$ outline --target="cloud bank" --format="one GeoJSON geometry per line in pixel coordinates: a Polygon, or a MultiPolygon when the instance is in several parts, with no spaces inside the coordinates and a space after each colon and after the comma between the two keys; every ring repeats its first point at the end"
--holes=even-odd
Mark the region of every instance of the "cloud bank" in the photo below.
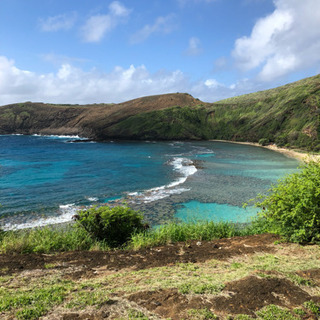
{"type": "Polygon", "coordinates": [[[144,65],[136,67],[132,65],[127,68],[116,66],[110,73],[104,73],[94,69],[87,71],[75,67],[68,63],[62,64],[55,73],[38,74],[33,72],[19,69],[15,66],[15,62],[3,56],[0,56],[0,105],[28,101],[32,101],[58,103],[77,103],[81,104],[90,103],[103,103],[120,102],[143,96],[175,92],[187,92],[200,99],[209,102],[221,99],[238,93],[237,88],[241,89],[240,85],[227,87],[219,83],[214,79],[207,79],[203,81],[192,82],[182,71],[178,70],[172,71],[160,70],[154,73],[150,73],[144,65]]]}

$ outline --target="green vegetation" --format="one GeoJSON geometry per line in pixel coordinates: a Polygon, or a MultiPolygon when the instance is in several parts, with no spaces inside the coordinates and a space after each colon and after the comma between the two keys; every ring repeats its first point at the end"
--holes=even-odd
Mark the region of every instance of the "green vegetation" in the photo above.
{"type": "Polygon", "coordinates": [[[226,238],[236,236],[251,235],[260,232],[256,228],[250,225],[245,227],[231,222],[223,222],[204,221],[200,222],[178,223],[172,222],[161,226],[157,228],[154,228],[145,232],[135,234],[131,237],[130,246],[136,250],[143,247],[150,247],[165,244],[191,240],[208,241],[215,239],[226,238]]]}
{"type": "Polygon", "coordinates": [[[188,294],[192,293],[197,294],[217,294],[221,292],[225,286],[222,284],[217,284],[201,283],[195,282],[197,283],[188,282],[190,283],[184,283],[178,287],[179,291],[183,294],[188,294]]]}
{"type": "Polygon", "coordinates": [[[77,227],[82,227],[90,234],[93,239],[107,243],[110,247],[119,247],[128,241],[132,235],[144,229],[144,226],[142,222],[143,216],[138,212],[126,207],[120,206],[112,208],[105,206],[100,207],[95,207],[85,210],[80,211],[76,217],[77,227]]]}
{"type": "Polygon", "coordinates": [[[200,105],[195,107],[183,107],[177,106],[156,111],[141,113],[131,116],[111,127],[109,134],[118,137],[127,137],[129,136],[134,139],[162,139],[166,140],[179,139],[210,139],[212,136],[211,131],[212,131],[207,121],[207,112],[206,108],[200,105]]]}
{"type": "Polygon", "coordinates": [[[73,226],[67,226],[63,228],[59,228],[49,227],[15,231],[8,231],[3,233],[2,239],[0,239],[0,253],[16,252],[17,253],[46,253],[63,251],[80,250],[88,250],[95,247],[103,249],[103,244],[92,239],[84,229],[76,228],[73,226]]]}
{"type": "MultiPolygon", "coordinates": [[[[206,221],[194,223],[169,223],[158,228],[153,228],[145,231],[141,231],[142,225],[140,214],[128,208],[118,207],[114,208],[102,207],[101,212],[120,212],[125,225],[122,225],[121,220],[111,220],[119,222],[114,228],[118,233],[110,233],[104,238],[98,239],[94,232],[95,221],[95,216],[91,217],[85,217],[87,225],[84,227],[81,222],[61,228],[49,227],[26,230],[4,232],[2,240],[0,238],[0,253],[7,253],[11,252],[22,253],[45,253],[67,251],[92,250],[94,249],[107,250],[108,248],[120,246],[126,243],[127,248],[136,250],[141,248],[173,243],[180,241],[197,240],[210,240],[237,236],[258,234],[261,230],[251,225],[245,226],[237,225],[231,222],[218,222],[206,221]],[[131,215],[132,220],[126,219],[125,212],[129,211],[131,215]],[[137,232],[137,225],[138,226],[141,232],[137,232]],[[111,240],[111,234],[116,240],[111,240]],[[132,222],[138,221],[138,225],[132,222]]],[[[107,224],[104,230],[108,230],[111,225],[107,224]]],[[[89,212],[96,212],[100,210],[96,208],[89,212]]],[[[264,228],[260,229],[264,232],[264,228]]]]}
{"type": "Polygon", "coordinates": [[[193,320],[208,320],[212,319],[215,320],[219,318],[216,315],[206,308],[202,309],[192,309],[188,310],[188,315],[191,317],[188,319],[193,320]]]}
{"type": "Polygon", "coordinates": [[[311,162],[304,165],[299,172],[292,174],[281,180],[274,186],[270,189],[269,194],[265,196],[261,196],[256,205],[263,209],[261,214],[262,220],[262,224],[265,220],[266,231],[279,234],[289,241],[298,242],[320,242],[320,162],[311,162]]]}
{"type": "Polygon", "coordinates": [[[315,303],[314,301],[308,301],[304,303],[304,307],[308,310],[312,312],[314,315],[319,316],[320,316],[320,305],[315,303]]]}
{"type": "Polygon", "coordinates": [[[37,319],[44,314],[54,306],[62,303],[69,292],[70,288],[70,283],[66,281],[58,282],[49,282],[44,287],[40,287],[36,285],[31,287],[27,290],[16,290],[1,288],[0,293],[1,298],[0,303],[0,312],[9,311],[13,309],[19,310],[15,313],[18,319],[37,319]]]}
{"type": "Polygon", "coordinates": [[[298,318],[292,314],[290,312],[288,309],[284,309],[279,307],[275,305],[270,305],[266,307],[258,312],[257,311],[258,319],[265,320],[276,320],[274,319],[281,320],[297,320],[298,318]]]}

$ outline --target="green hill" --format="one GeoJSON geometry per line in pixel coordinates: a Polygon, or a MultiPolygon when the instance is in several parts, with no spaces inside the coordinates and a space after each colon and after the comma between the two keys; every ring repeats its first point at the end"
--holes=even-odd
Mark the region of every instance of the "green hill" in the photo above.
{"type": "Polygon", "coordinates": [[[180,93],[145,97],[118,104],[80,105],[56,105],[31,102],[0,107],[0,134],[10,133],[33,134],[78,134],[96,140],[121,139],[136,139],[140,140],[149,139],[161,140],[182,139],[220,139],[237,141],[262,142],[273,142],[280,146],[292,147],[320,151],[319,124],[320,90],[320,74],[277,88],[227,99],[212,104],[204,103],[188,94],[180,93]]]}

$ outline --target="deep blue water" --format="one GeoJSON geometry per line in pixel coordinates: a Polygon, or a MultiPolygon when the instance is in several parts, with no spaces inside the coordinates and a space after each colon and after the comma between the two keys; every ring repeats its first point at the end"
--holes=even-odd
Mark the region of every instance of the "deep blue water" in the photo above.
{"type": "Polygon", "coordinates": [[[116,142],[96,143],[86,142],[70,143],[71,138],[23,136],[6,136],[0,136],[0,224],[6,228],[40,225],[70,220],[77,209],[94,204],[117,203],[126,200],[129,205],[144,212],[147,220],[154,224],[162,223],[174,217],[184,220],[195,219],[216,219],[242,221],[254,213],[252,209],[244,210],[241,204],[256,196],[260,192],[264,192],[279,178],[297,169],[298,162],[275,152],[263,148],[218,142],[116,142]]]}

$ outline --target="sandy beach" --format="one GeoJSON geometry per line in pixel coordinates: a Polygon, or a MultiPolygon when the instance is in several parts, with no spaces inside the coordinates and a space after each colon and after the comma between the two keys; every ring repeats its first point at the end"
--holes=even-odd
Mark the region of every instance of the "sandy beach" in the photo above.
{"type": "Polygon", "coordinates": [[[265,146],[261,146],[260,144],[251,142],[242,142],[223,140],[210,140],[212,141],[223,142],[239,144],[255,146],[263,148],[266,148],[274,151],[279,152],[289,157],[294,158],[302,162],[319,161],[320,159],[320,154],[313,154],[300,151],[290,150],[292,149],[283,148],[279,147],[274,144],[272,144],[265,146]]]}

